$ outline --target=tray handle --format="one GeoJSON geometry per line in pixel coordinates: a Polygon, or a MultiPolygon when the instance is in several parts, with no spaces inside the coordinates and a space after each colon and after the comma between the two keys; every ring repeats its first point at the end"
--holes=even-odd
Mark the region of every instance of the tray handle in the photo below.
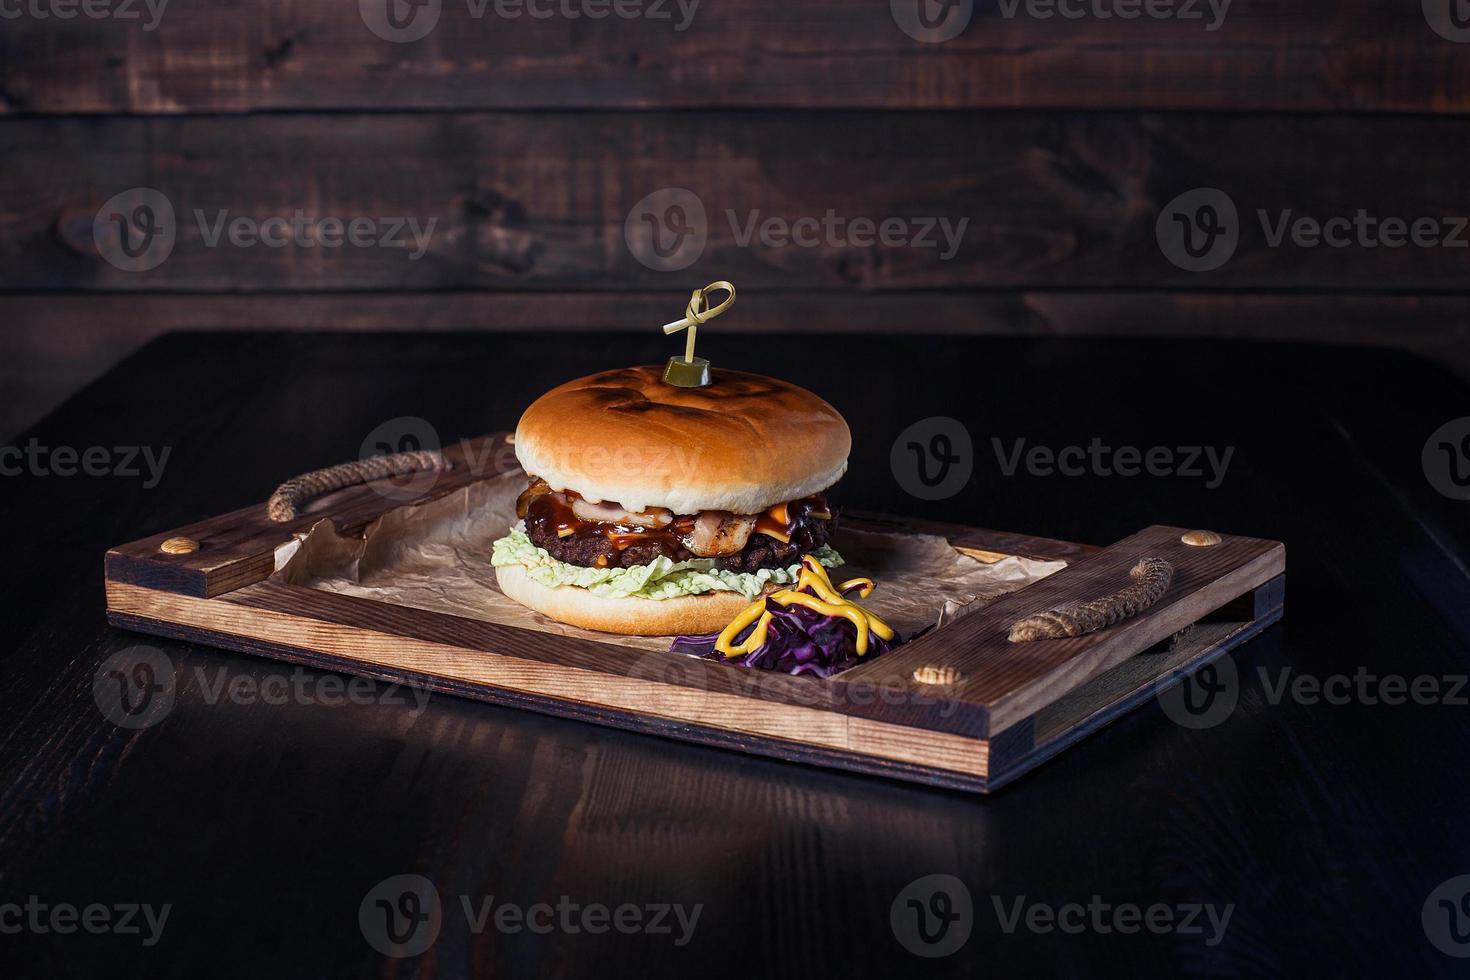
{"type": "Polygon", "coordinates": [[[452,465],[440,451],[416,451],[385,455],[339,464],[299,475],[281,484],[270,497],[267,506],[267,514],[274,523],[294,520],[298,515],[298,508],[313,498],[329,492],[383,478],[430,470],[438,472],[451,469],[452,465]]]}
{"type": "Polygon", "coordinates": [[[1090,633],[1131,617],[1153,606],[1165,593],[1171,583],[1174,569],[1171,563],[1160,558],[1146,557],[1139,560],[1130,571],[1131,584],[1103,598],[1084,603],[1061,606],[1017,621],[1010,626],[1009,641],[1016,642],[1075,637],[1090,633]]]}

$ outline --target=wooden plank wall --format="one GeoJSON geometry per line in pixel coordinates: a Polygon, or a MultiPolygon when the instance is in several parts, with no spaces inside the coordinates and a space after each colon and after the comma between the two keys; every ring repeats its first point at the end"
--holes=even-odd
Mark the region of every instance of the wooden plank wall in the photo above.
{"type": "Polygon", "coordinates": [[[691,285],[728,277],[743,287],[740,313],[720,329],[1240,336],[1408,347],[1470,376],[1466,281],[1470,236],[1454,220],[1470,214],[1470,32],[1451,17],[1454,0],[1385,4],[1348,0],[916,0],[960,32],[948,41],[916,40],[911,0],[460,0],[389,1],[398,23],[435,24],[422,39],[396,42],[383,0],[188,4],[108,0],[101,18],[50,0],[27,0],[0,9],[0,431],[5,438],[138,344],[166,329],[638,329],[662,321],[691,285]],[[380,238],[396,217],[434,224],[419,256],[413,248],[238,245],[212,235],[221,222],[297,215],[371,219],[380,238]],[[1239,246],[1221,267],[1190,272],[1167,259],[1155,233],[1161,212],[1179,195],[1201,186],[1222,190],[1239,211],[1239,246]],[[166,261],[142,272],[119,268],[99,253],[93,219],[116,193],[152,187],[173,206],[176,239],[166,261]],[[649,193],[685,188],[705,210],[703,252],[687,269],[650,268],[628,247],[624,222],[649,193]],[[1431,219],[1445,244],[1305,246],[1270,241],[1283,215],[1324,220],[1363,211],[1377,221],[1431,219]],[[823,218],[830,212],[844,223],[809,246],[744,238],[751,220],[823,218]],[[934,221],[933,247],[854,241],[846,221],[934,221]]]}

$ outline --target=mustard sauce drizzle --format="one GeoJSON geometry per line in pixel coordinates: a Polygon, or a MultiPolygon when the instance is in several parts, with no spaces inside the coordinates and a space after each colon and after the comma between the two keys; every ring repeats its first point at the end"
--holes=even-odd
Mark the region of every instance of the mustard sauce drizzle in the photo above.
{"type": "Polygon", "coordinates": [[[800,605],[827,616],[846,618],[857,629],[856,652],[860,657],[868,651],[870,631],[886,641],[894,639],[894,631],[879,618],[856,603],[845,598],[846,593],[856,590],[860,598],[868,598],[875,586],[870,578],[852,578],[835,587],[821,563],[809,555],[802,558],[802,568],[795,586],[760,598],[739,613],[721,632],[714,648],[728,658],[750,654],[765,644],[772,614],[766,607],[768,599],[782,606],[800,605]],[[754,622],[755,627],[743,642],[736,644],[736,637],[754,622]],[[810,589],[813,594],[806,594],[803,589],[810,589]]]}

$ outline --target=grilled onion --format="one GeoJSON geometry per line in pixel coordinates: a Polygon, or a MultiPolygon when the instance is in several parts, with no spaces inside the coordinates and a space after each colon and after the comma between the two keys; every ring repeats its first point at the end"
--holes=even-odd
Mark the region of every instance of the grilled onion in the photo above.
{"type": "Polygon", "coordinates": [[[599,523],[627,525],[652,528],[667,527],[674,517],[670,511],[660,508],[654,508],[644,512],[636,513],[630,512],[611,502],[592,503],[580,498],[573,498],[571,508],[575,516],[584,521],[599,523]]]}

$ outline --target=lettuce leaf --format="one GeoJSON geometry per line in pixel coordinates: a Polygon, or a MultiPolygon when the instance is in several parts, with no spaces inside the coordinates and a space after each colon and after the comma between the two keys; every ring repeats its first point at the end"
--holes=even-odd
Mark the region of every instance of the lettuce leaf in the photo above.
{"type": "MultiPolygon", "coordinates": [[[[592,568],[573,565],[554,558],[545,550],[534,545],[522,530],[512,529],[506,536],[494,541],[492,548],[492,564],[496,566],[521,565],[527,568],[531,579],[548,587],[568,585],[584,588],[599,596],[661,599],[719,591],[739,592],[752,601],[758,597],[768,583],[783,585],[796,582],[801,568],[799,563],[786,568],[763,569],[750,573],[717,568],[718,560],[698,558],[677,562],[661,556],[651,563],[627,568],[592,568]]],[[[811,554],[825,566],[834,567],[844,563],[842,556],[825,544],[811,554]]]]}

